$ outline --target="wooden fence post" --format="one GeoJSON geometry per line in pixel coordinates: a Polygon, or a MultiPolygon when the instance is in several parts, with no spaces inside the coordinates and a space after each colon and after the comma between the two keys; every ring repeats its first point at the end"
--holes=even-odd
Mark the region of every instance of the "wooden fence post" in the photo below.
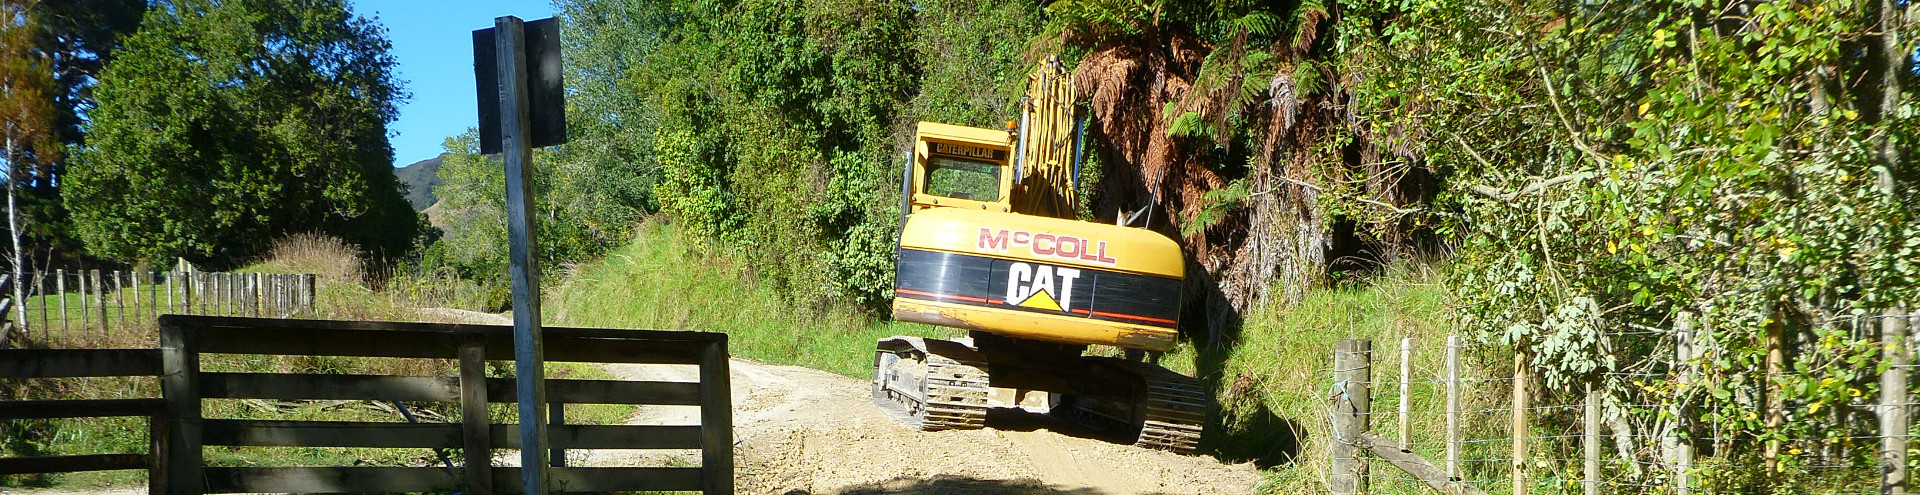
{"type": "Polygon", "coordinates": [[[41,297],[41,301],[39,307],[42,318],[41,331],[42,329],[42,339],[50,344],[52,341],[50,316],[48,312],[49,299],[46,290],[45,271],[40,271],[35,273],[35,281],[36,289],[41,297]]]}
{"type": "Polygon", "coordinates": [[[133,313],[135,320],[139,320],[142,314],[140,293],[142,288],[142,282],[140,278],[141,271],[129,271],[128,276],[132,281],[131,285],[132,291],[133,309],[133,313]]]}
{"type": "Polygon", "coordinates": [[[1446,431],[1446,468],[1449,476],[1456,481],[1464,479],[1461,467],[1461,445],[1459,433],[1460,429],[1461,409],[1459,390],[1459,366],[1460,350],[1458,335],[1448,335],[1446,343],[1446,366],[1447,370],[1446,389],[1446,414],[1447,418],[1446,431]]]}
{"type": "Polygon", "coordinates": [[[1529,377],[1525,353],[1516,344],[1513,359],[1512,406],[1512,494],[1517,495],[1526,495],[1529,487],[1526,466],[1528,458],[1528,438],[1530,434],[1530,424],[1528,418],[1530,403],[1528,392],[1529,377]]]}
{"type": "MultiPolygon", "coordinates": [[[[559,429],[558,427],[565,425],[565,402],[548,402],[548,423],[550,431],[559,429]]],[[[549,448],[549,457],[552,467],[566,467],[565,449],[557,447],[549,448]]]]}
{"type": "Polygon", "coordinates": [[[1334,394],[1331,415],[1333,439],[1328,483],[1330,492],[1335,495],[1354,495],[1365,492],[1368,461],[1360,457],[1362,448],[1357,445],[1360,435],[1369,429],[1370,393],[1371,340],[1343,339],[1337,342],[1334,354],[1334,394]]]}
{"type": "Polygon", "coordinates": [[[316,297],[316,277],[312,274],[303,274],[298,276],[301,281],[300,286],[304,294],[301,310],[303,314],[308,315],[314,314],[316,297]]]}
{"type": "Polygon", "coordinates": [[[155,495],[170,493],[170,486],[168,482],[168,448],[171,441],[171,428],[166,414],[157,414],[148,417],[149,425],[149,449],[147,458],[148,486],[148,493],[155,495]]]}
{"type": "Polygon", "coordinates": [[[89,288],[89,279],[85,270],[79,270],[76,274],[79,287],[82,315],[80,326],[83,335],[91,335],[92,331],[91,320],[92,298],[92,294],[89,288]]]}
{"type": "Polygon", "coordinates": [[[175,281],[177,272],[163,272],[165,288],[167,295],[167,313],[179,314],[177,296],[175,290],[175,281]]]}
{"type": "Polygon", "coordinates": [[[1582,447],[1584,469],[1583,474],[1584,495],[1599,495],[1599,477],[1600,429],[1599,398],[1590,382],[1586,385],[1583,409],[1583,424],[1582,447]]]}
{"type": "Polygon", "coordinates": [[[259,316],[258,306],[259,282],[261,273],[248,273],[243,275],[244,286],[242,298],[244,305],[242,312],[245,316],[254,317],[259,316]]]}
{"type": "Polygon", "coordinates": [[[1411,361],[1413,342],[1411,337],[1401,339],[1400,352],[1400,375],[1398,413],[1399,439],[1402,446],[1411,444],[1410,404],[1411,386],[1411,361]]]}
{"type": "Polygon", "coordinates": [[[465,474],[468,482],[467,492],[477,495],[488,495],[492,493],[490,421],[488,414],[486,385],[484,340],[478,337],[468,338],[459,351],[459,364],[461,372],[461,409],[465,474]]]}
{"type": "Polygon", "coordinates": [[[249,286],[249,296],[248,311],[250,316],[258,317],[263,314],[261,307],[263,303],[263,284],[264,274],[258,273],[254,273],[250,275],[249,286]]]}
{"type": "Polygon", "coordinates": [[[98,312],[98,317],[95,321],[102,336],[106,336],[108,331],[108,321],[109,317],[106,306],[105,280],[100,269],[89,270],[89,276],[92,280],[91,285],[93,292],[93,303],[98,312]]]}
{"type": "Polygon", "coordinates": [[[193,327],[163,323],[160,328],[163,371],[162,382],[163,397],[167,400],[168,420],[171,427],[164,463],[168,472],[169,495],[201,494],[205,492],[202,464],[201,425],[201,406],[198,386],[199,356],[193,327]]]}
{"type": "Polygon", "coordinates": [[[733,432],[729,358],[726,348],[726,340],[723,335],[721,340],[709,344],[701,353],[699,360],[699,392],[701,405],[702,467],[702,491],[708,495],[730,495],[734,493],[733,432]]]}
{"type": "MultiPolygon", "coordinates": [[[[1692,494],[1690,474],[1694,455],[1692,432],[1690,421],[1690,411],[1677,401],[1672,409],[1674,429],[1669,438],[1673,442],[1672,457],[1672,467],[1676,495],[1688,495],[1692,494]]],[[[1676,348],[1676,367],[1681,370],[1676,379],[1677,387],[1683,390],[1694,385],[1692,360],[1696,343],[1691,322],[1692,315],[1684,311],[1678,314],[1675,328],[1676,348]]]]}
{"type": "Polygon", "coordinates": [[[39,307],[42,318],[42,339],[50,344],[52,340],[51,331],[51,323],[47,307],[49,302],[46,289],[45,271],[40,271],[35,273],[35,281],[36,289],[42,298],[39,307]]]}
{"type": "Polygon", "coordinates": [[[269,311],[275,318],[285,318],[284,310],[285,306],[283,297],[286,284],[284,282],[284,275],[272,275],[268,281],[269,289],[269,311]]]}
{"type": "Polygon", "coordinates": [[[1909,432],[1909,420],[1906,409],[1908,396],[1907,369],[1910,353],[1906,346],[1907,330],[1905,308],[1894,307],[1884,311],[1880,322],[1884,361],[1888,370],[1881,375],[1881,387],[1879,428],[1882,441],[1880,463],[1883,471],[1881,494],[1903,494],[1907,492],[1907,436],[1909,432]]]}
{"type": "Polygon", "coordinates": [[[116,270],[111,271],[113,282],[114,295],[119,308],[119,319],[122,327],[126,326],[129,322],[128,311],[127,279],[131,278],[130,272],[116,270]]]}
{"type": "Polygon", "coordinates": [[[66,290],[66,274],[65,269],[56,269],[56,289],[59,293],[59,301],[60,313],[62,317],[61,330],[62,339],[70,338],[70,332],[68,318],[68,308],[66,290]]]}
{"type": "Polygon", "coordinates": [[[232,272],[222,272],[223,296],[225,300],[224,309],[226,315],[231,316],[236,314],[236,300],[239,293],[237,286],[238,277],[232,272]]]}

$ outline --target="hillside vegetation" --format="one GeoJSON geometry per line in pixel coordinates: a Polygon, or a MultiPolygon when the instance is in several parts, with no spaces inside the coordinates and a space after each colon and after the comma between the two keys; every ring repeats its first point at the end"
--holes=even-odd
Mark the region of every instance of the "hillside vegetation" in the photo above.
{"type": "Polygon", "coordinates": [[[566,326],[712,331],[729,333],[729,350],[733,355],[778,364],[805,366],[863,379],[871,374],[873,345],[880,338],[896,335],[959,337],[954,331],[913,324],[878,320],[851,307],[830,301],[805,302],[756,277],[744,256],[710,245],[679,230],[678,226],[655,222],[642,226],[633,241],[596,262],[580,265],[548,295],[547,319],[566,326]]]}

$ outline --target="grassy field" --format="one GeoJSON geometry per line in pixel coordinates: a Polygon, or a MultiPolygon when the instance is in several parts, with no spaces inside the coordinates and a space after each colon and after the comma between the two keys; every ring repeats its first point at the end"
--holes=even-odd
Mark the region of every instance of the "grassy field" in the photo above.
{"type": "Polygon", "coordinates": [[[951,331],[923,325],[879,321],[833,303],[804,304],[790,301],[779,287],[757,282],[750,266],[735,255],[686,240],[666,224],[652,223],[642,227],[634,242],[609,254],[602,261],[576,266],[548,297],[545,319],[557,325],[595,327],[728,332],[731,354],[770,363],[804,366],[862,378],[870,373],[875,340],[894,335],[941,336],[957,335],[951,331]]]}

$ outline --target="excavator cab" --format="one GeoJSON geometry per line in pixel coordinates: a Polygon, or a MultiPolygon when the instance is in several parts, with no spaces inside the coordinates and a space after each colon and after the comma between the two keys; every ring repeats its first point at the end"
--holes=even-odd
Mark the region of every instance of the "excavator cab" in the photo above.
{"type": "Polygon", "coordinates": [[[906,184],[908,198],[913,209],[942,207],[1010,213],[1014,175],[1011,170],[1008,132],[928,122],[918,124],[915,148],[907,172],[906,184]]]}

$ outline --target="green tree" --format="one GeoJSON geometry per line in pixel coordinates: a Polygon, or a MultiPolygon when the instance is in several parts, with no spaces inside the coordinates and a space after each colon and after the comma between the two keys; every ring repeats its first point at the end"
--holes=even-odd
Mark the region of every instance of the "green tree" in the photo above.
{"type": "Polygon", "coordinates": [[[65,203],[72,212],[79,235],[94,254],[127,261],[180,256],[221,265],[260,252],[274,236],[308,230],[340,236],[378,257],[405,254],[420,231],[419,219],[407,206],[392,171],[386,125],[395,118],[395,102],[404,97],[391,69],[395,63],[379,25],[351,13],[343,0],[322,0],[299,2],[182,0],[148,12],[140,30],[102,75],[97,92],[99,107],[89,114],[88,141],[66,181],[65,203]]]}
{"type": "MultiPolygon", "coordinates": [[[[427,248],[422,259],[427,266],[451,268],[456,274],[487,286],[493,299],[489,304],[504,307],[508,293],[508,234],[505,219],[505,173],[499,157],[479,154],[477,131],[470,128],[467,132],[446,139],[439,176],[443,184],[435,191],[439,199],[436,223],[442,226],[442,235],[427,248]]],[[[541,266],[557,275],[564,267],[590,259],[627,240],[638,220],[635,210],[623,208],[615,197],[622,189],[601,176],[602,171],[587,170],[584,162],[560,160],[561,150],[549,148],[535,151],[529,187],[535,199],[534,212],[541,266]]]]}
{"type": "MultiPolygon", "coordinates": [[[[111,61],[126,38],[136,31],[148,7],[146,0],[37,1],[31,8],[40,29],[39,50],[46,58],[57,87],[50,94],[55,116],[55,129],[58,140],[65,147],[83,147],[85,114],[97,105],[93,93],[101,71],[111,61]]],[[[68,154],[44,164],[33,180],[19,185],[24,193],[19,197],[29,239],[28,253],[43,252],[49,259],[74,257],[82,252],[82,245],[72,227],[71,216],[60,200],[61,179],[72,156],[68,154]]]]}
{"type": "MultiPolygon", "coordinates": [[[[54,81],[46,59],[35,48],[39,27],[30,2],[8,0],[0,3],[0,146],[0,162],[4,162],[6,172],[7,226],[11,243],[9,262],[13,291],[14,321],[25,321],[23,289],[27,284],[22,277],[28,260],[22,241],[25,234],[20,213],[17,185],[31,182],[34,176],[44,173],[43,166],[58,159],[60,148],[54,137],[53,107],[50,95],[54,88],[54,81]]],[[[0,333],[0,343],[4,343],[8,336],[0,333]]]]}

